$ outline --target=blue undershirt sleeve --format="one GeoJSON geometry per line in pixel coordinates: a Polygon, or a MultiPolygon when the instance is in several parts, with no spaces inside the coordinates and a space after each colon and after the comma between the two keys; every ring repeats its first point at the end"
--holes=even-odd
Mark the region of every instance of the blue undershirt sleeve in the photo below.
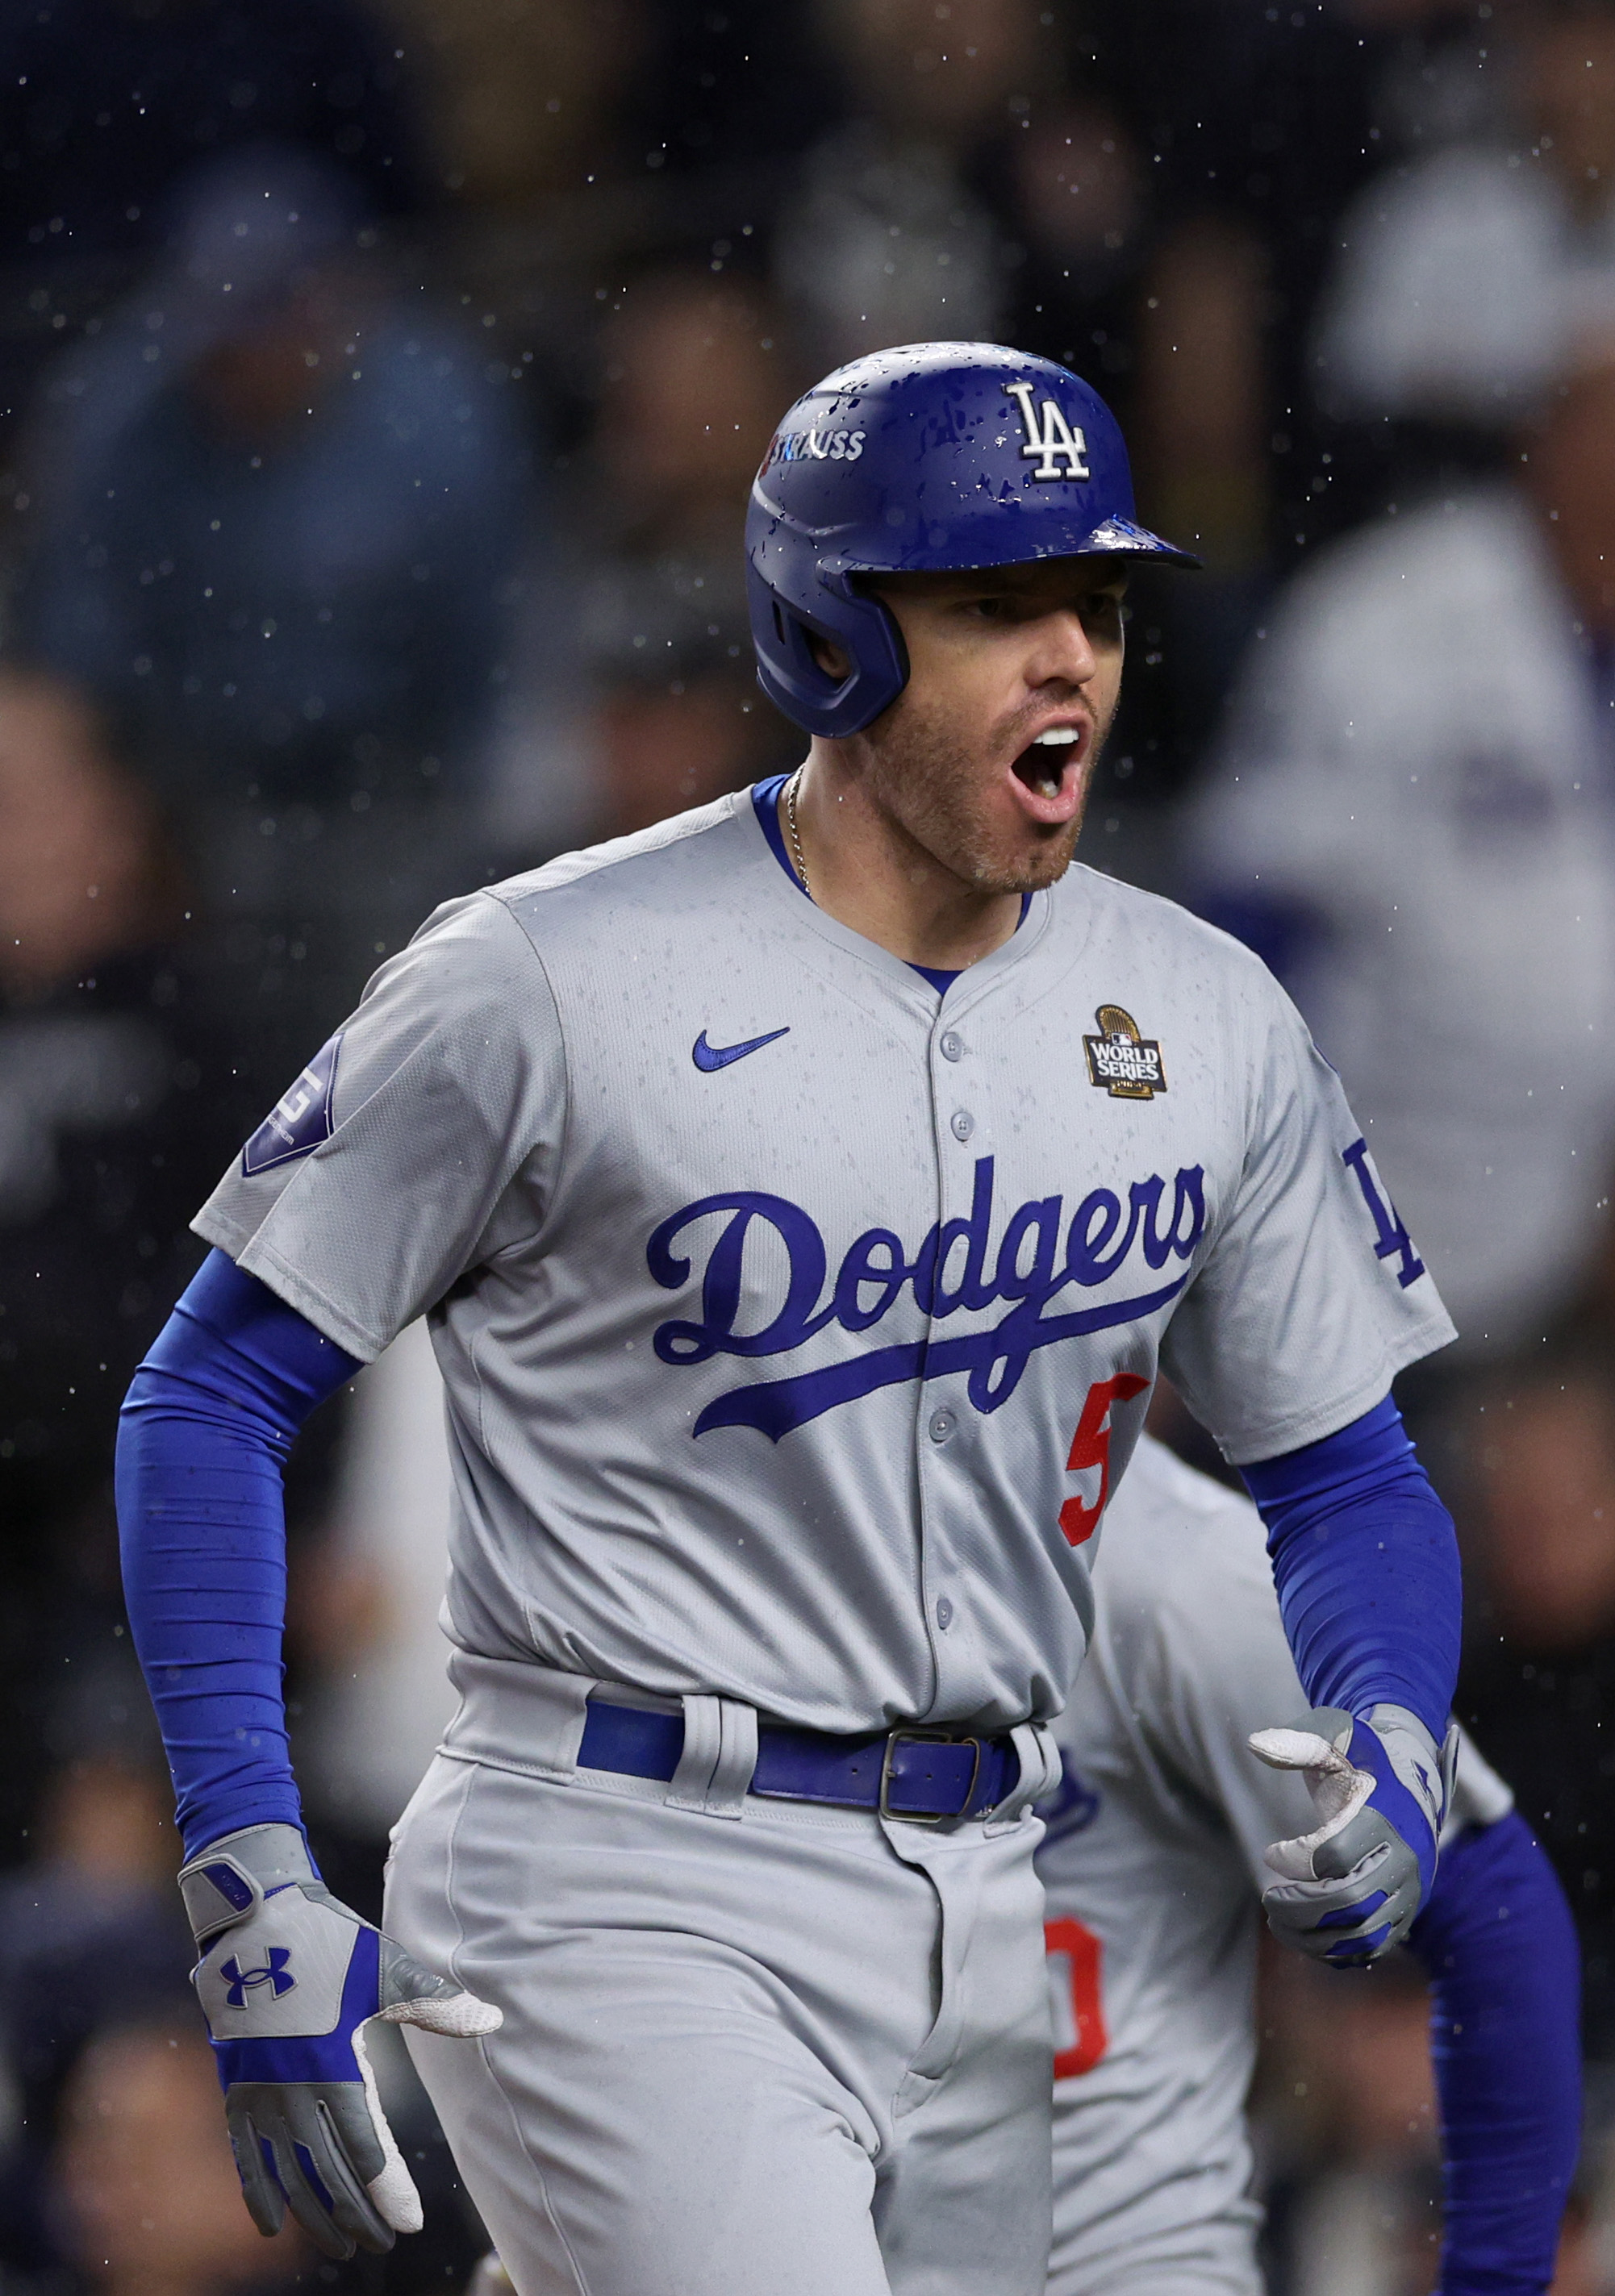
{"type": "Polygon", "coordinates": [[[1440,2098],[1447,2207],[1438,2296],[1532,2296],[1553,2281],[1561,2220],[1577,2164],[1581,2118],[1578,1951],[1570,1913],[1546,1857],[1517,1812],[1488,1826],[1466,1832],[1443,1849],[1431,1898],[1413,1926],[1408,1944],[1430,1975],[1432,2047],[1440,2098]]]}
{"type": "Polygon", "coordinates": [[[1285,1629],[1304,1688],[1314,1707],[1335,1707],[1361,1717],[1380,1702],[1401,1705],[1419,1717],[1438,1746],[1446,1734],[1458,1665],[1462,1599],[1459,1554],[1451,1518],[1428,1481],[1390,1397],[1355,1422],[1316,1443],[1241,1471],[1263,1519],[1285,1629]]]}
{"type": "Polygon", "coordinates": [[[115,1488],[129,1623],[169,1760],[186,1857],[243,1824],[302,1822],[288,1752],[283,1685],[285,1547],[283,1469],[293,1438],[314,1407],[363,1367],[268,1289],[215,1250],[184,1295],[133,1380],[120,1415],[115,1488]]]}

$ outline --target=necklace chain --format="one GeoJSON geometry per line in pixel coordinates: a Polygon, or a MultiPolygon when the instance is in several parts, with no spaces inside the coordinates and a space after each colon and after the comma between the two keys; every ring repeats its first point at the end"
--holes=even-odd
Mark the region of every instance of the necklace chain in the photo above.
{"type": "Polygon", "coordinates": [[[786,788],[786,812],[794,856],[795,866],[803,891],[812,898],[811,888],[801,841],[797,819],[797,791],[802,771],[800,767],[787,783],[786,788]]]}

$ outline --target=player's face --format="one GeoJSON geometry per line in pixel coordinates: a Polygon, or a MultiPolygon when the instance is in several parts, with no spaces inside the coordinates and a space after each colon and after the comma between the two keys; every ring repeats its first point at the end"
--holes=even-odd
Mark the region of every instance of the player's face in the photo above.
{"type": "Polygon", "coordinates": [[[882,578],[879,594],[897,618],[908,648],[911,676],[900,699],[857,741],[868,797],[943,866],[980,892],[1004,893],[1034,890],[1058,881],[1070,863],[1093,769],[1116,708],[1122,674],[1124,570],[1116,560],[1070,558],[969,574],[915,575],[882,578]]]}

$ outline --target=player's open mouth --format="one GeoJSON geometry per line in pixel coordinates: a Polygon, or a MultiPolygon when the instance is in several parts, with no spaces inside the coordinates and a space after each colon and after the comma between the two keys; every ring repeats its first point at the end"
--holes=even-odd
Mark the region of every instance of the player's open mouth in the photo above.
{"type": "Polygon", "coordinates": [[[1079,724],[1045,727],[1013,762],[1013,777],[1033,801],[1026,808],[1039,820],[1055,822],[1069,818],[1080,794],[1082,762],[1086,750],[1086,726],[1079,724]]]}

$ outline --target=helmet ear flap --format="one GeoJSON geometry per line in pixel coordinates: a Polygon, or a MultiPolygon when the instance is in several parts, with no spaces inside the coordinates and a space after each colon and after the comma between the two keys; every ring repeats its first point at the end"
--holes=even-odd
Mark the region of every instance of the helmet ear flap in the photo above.
{"type": "Polygon", "coordinates": [[[820,588],[825,611],[810,617],[747,564],[752,626],[757,651],[759,684],[784,714],[812,734],[836,739],[861,730],[894,701],[908,681],[908,652],[895,619],[878,600],[856,594],[844,579],[820,588]],[[815,636],[838,647],[851,660],[848,673],[838,680],[818,660],[812,643],[815,636]]]}

